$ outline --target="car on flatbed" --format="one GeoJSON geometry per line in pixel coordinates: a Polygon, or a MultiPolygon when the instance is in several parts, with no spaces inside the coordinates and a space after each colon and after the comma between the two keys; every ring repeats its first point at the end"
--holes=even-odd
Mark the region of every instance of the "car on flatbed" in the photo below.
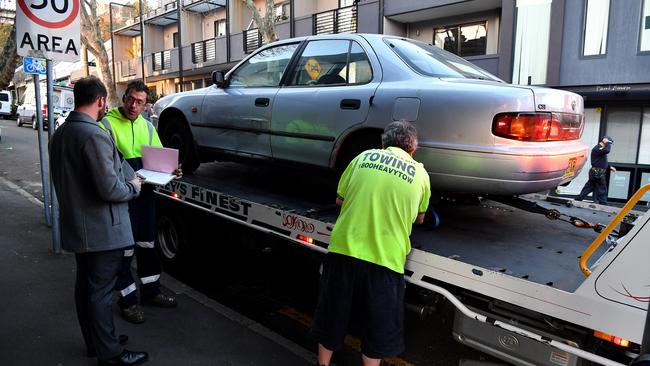
{"type": "Polygon", "coordinates": [[[390,121],[405,120],[413,123],[419,131],[419,146],[415,158],[423,163],[431,178],[432,189],[440,191],[505,195],[529,193],[551,189],[571,181],[584,165],[588,147],[580,141],[584,125],[583,100],[579,95],[565,91],[539,87],[508,84],[465,60],[439,48],[406,38],[373,34],[335,34],[287,39],[264,46],[243,60],[228,73],[214,71],[212,87],[166,96],[155,103],[152,120],[157,127],[164,145],[179,148],[184,171],[191,172],[202,162],[217,160],[259,159],[303,164],[341,171],[354,156],[366,149],[380,147],[382,130],[390,121]]]}

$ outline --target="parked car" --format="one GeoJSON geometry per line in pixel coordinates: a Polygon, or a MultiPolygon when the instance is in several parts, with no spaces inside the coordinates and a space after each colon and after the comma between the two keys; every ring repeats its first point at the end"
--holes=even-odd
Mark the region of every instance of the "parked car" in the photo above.
{"type": "Polygon", "coordinates": [[[12,114],[13,97],[11,92],[3,89],[0,93],[0,118],[5,119],[11,118],[12,114]]]}
{"type": "Polygon", "coordinates": [[[164,97],[155,104],[152,120],[159,130],[164,145],[179,148],[184,171],[191,172],[201,162],[215,159],[256,158],[302,163],[332,169],[343,169],[352,158],[365,149],[380,146],[380,133],[393,120],[408,120],[418,128],[419,146],[415,157],[424,164],[431,178],[432,190],[497,194],[518,194],[543,191],[569,182],[583,168],[588,147],[580,141],[584,125],[583,100],[579,95],[565,91],[506,83],[469,62],[439,48],[413,40],[388,35],[338,34],[289,39],[267,45],[247,57],[225,75],[218,70],[213,73],[214,86],[164,97]]]}
{"type": "MultiPolygon", "coordinates": [[[[34,88],[32,84],[28,84],[28,88],[25,92],[24,103],[17,108],[16,115],[16,123],[19,127],[25,124],[30,125],[33,129],[37,129],[36,118],[36,113],[38,109],[36,105],[34,88]]],[[[52,106],[55,123],[60,114],[71,110],[74,106],[74,98],[73,91],[71,87],[55,85],[53,87],[52,106]]],[[[42,105],[40,109],[44,128],[48,128],[47,107],[47,97],[45,85],[41,85],[40,93],[42,105]]]]}

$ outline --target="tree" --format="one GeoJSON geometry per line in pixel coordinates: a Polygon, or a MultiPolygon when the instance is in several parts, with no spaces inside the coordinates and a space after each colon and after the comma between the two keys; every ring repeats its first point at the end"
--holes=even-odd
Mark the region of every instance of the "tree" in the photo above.
{"type": "Polygon", "coordinates": [[[242,0],[252,13],[253,19],[262,37],[263,43],[269,43],[278,40],[275,28],[275,18],[273,13],[274,7],[274,0],[265,0],[265,14],[262,16],[252,0],[242,0]]]}
{"type": "Polygon", "coordinates": [[[16,34],[15,35],[16,29],[14,24],[4,24],[0,23],[0,47],[0,51],[3,57],[0,57],[0,90],[6,89],[12,80],[16,68],[19,60],[17,56],[16,44],[15,40],[16,34]]]}
{"type": "Polygon", "coordinates": [[[100,25],[96,20],[98,19],[97,12],[97,0],[81,0],[81,41],[86,47],[90,53],[94,55],[100,72],[100,77],[106,86],[108,91],[108,105],[112,107],[120,105],[114,85],[114,76],[109,62],[109,58],[105,48],[100,25]]]}

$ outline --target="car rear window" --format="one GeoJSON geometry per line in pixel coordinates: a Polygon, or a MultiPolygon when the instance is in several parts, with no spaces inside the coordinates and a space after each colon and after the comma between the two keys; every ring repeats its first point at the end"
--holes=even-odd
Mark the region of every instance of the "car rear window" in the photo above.
{"type": "Polygon", "coordinates": [[[404,62],[417,72],[423,75],[435,77],[447,77],[460,78],[479,79],[501,81],[501,80],[464,59],[437,47],[416,41],[398,38],[392,38],[388,37],[383,40],[404,62]]]}
{"type": "Polygon", "coordinates": [[[0,101],[4,102],[8,102],[9,100],[9,95],[6,93],[0,93],[0,101]]]}

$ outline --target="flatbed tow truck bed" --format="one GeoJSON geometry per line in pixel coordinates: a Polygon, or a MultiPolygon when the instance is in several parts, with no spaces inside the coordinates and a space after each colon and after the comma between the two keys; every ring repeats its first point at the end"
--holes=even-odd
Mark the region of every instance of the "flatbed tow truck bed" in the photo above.
{"type": "MultiPolygon", "coordinates": [[[[600,356],[582,351],[584,340],[568,335],[557,336],[547,329],[536,329],[522,321],[515,326],[511,317],[495,323],[494,316],[466,306],[445,288],[467,291],[491,300],[509,304],[527,314],[536,314],[545,322],[591,331],[598,330],[640,343],[647,305],[630,300],[626,305],[598,291],[594,277],[585,277],[578,264],[580,256],[598,235],[594,230],[577,228],[564,221],[554,220],[488,199],[466,204],[443,199],[435,208],[441,220],[440,226],[435,228],[430,224],[414,226],[411,238],[413,249],[406,262],[406,278],[411,284],[444,296],[472,321],[489,322],[499,333],[507,329],[509,334],[526,338],[516,342],[522,349],[508,349],[503,340],[490,345],[491,332],[473,339],[466,322],[454,327],[454,333],[458,340],[516,364],[542,364],[571,365],[579,363],[579,356],[601,364],[618,364],[600,356]],[[500,343],[506,350],[497,349],[500,343]],[[529,341],[537,344],[524,346],[529,341]]],[[[157,190],[161,196],[175,199],[182,203],[284,238],[324,253],[339,209],[333,204],[336,196],[336,180],[332,177],[322,177],[306,171],[269,166],[252,166],[233,163],[212,163],[203,165],[194,173],[157,190]]],[[[545,208],[555,208],[563,213],[595,223],[607,225],[615,215],[616,209],[581,203],[572,207],[543,200],[541,196],[531,195],[526,198],[545,208]]],[[[622,251],[620,243],[615,249],[603,245],[592,255],[590,265],[600,258],[605,266],[622,251]]],[[[647,222],[647,215],[638,212],[643,228],[647,222]]],[[[625,293],[616,287],[615,293],[625,293]]]]}

